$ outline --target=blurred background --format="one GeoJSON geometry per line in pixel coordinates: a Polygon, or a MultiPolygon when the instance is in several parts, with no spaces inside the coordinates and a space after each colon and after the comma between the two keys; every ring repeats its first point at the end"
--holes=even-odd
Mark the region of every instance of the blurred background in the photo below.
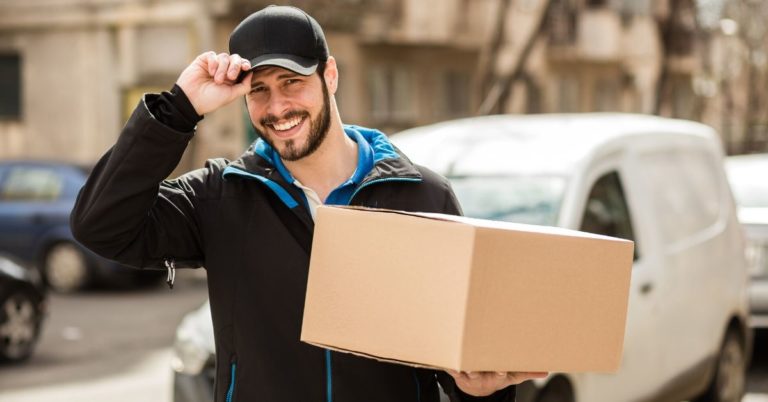
{"type": "MultiPolygon", "coordinates": [[[[717,129],[729,154],[768,150],[768,2],[760,0],[307,0],[283,1],[225,0],[4,0],[0,2],[0,158],[44,158],[90,164],[112,144],[142,93],[170,89],[182,69],[198,54],[207,50],[226,51],[229,32],[248,14],[270,3],[293,4],[306,10],[323,25],[332,54],[338,59],[342,76],[338,101],[344,122],[377,127],[389,133],[424,124],[476,114],[611,111],[646,113],[701,121],[717,129]]],[[[237,102],[205,118],[179,169],[184,172],[213,156],[237,157],[251,140],[243,104],[237,102]]]]}
{"type": "MultiPolygon", "coordinates": [[[[284,1],[226,0],[0,0],[0,162],[39,160],[61,162],[54,171],[72,170],[68,184],[53,184],[52,176],[36,172],[16,176],[18,183],[40,183],[38,198],[70,197],[56,208],[59,226],[65,225],[72,199],[93,163],[112,145],[143,93],[169,90],[182,70],[196,55],[208,50],[226,52],[229,32],[247,15],[269,4],[296,5],[315,17],[324,28],[331,52],[337,59],[341,75],[337,100],[344,123],[374,127],[391,134],[417,126],[477,115],[594,112],[623,112],[665,116],[702,122],[714,128],[727,155],[768,153],[768,0],[306,0],[284,1]]],[[[37,266],[37,278],[15,278],[30,285],[12,285],[30,298],[3,305],[6,318],[15,314],[17,324],[29,321],[41,332],[35,353],[12,365],[0,365],[0,401],[174,401],[173,378],[186,369],[171,361],[186,351],[172,350],[177,327],[185,314],[202,305],[207,297],[203,270],[181,273],[174,291],[161,287],[164,275],[130,279],[130,286],[95,287],[85,285],[128,283],[123,273],[114,277],[111,265],[72,245],[70,234],[58,234],[41,249],[24,242],[21,228],[1,218],[26,214],[27,206],[13,206],[0,212],[0,242],[11,251],[20,266],[37,266]],[[100,267],[99,280],[83,277],[77,267],[100,267]],[[46,320],[41,328],[31,310],[46,320]]],[[[236,102],[204,118],[175,173],[192,170],[211,157],[237,158],[255,138],[243,102],[236,102]]],[[[757,332],[744,402],[768,402],[768,336],[757,332]]],[[[20,324],[12,328],[19,340],[27,330],[20,324]]],[[[40,224],[42,213],[36,211],[30,220],[40,224]]],[[[196,373],[207,367],[205,354],[196,373]]],[[[0,303],[6,293],[0,285],[0,303]]],[[[0,184],[5,177],[0,165],[0,184]]]]}

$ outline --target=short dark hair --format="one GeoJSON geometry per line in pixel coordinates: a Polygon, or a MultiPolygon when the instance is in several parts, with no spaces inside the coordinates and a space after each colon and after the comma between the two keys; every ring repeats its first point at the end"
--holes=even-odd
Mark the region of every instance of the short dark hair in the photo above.
{"type": "Polygon", "coordinates": [[[316,71],[322,79],[324,75],[325,70],[327,63],[327,61],[322,61],[321,59],[318,64],[316,70],[316,71]]]}

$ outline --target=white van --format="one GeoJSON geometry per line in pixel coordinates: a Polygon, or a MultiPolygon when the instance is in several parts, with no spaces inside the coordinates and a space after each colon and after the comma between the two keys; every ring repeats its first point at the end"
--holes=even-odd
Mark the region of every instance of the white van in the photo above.
{"type": "Polygon", "coordinates": [[[553,373],[545,381],[529,382],[519,387],[518,402],[550,402],[695,401],[739,402],[744,392],[746,361],[751,349],[751,333],[748,329],[747,269],[744,254],[744,241],[722,165],[723,154],[715,131],[701,124],[649,116],[614,114],[493,116],[459,120],[408,130],[391,138],[413,161],[427,166],[450,179],[466,216],[564,227],[635,240],[636,247],[622,366],[617,374],[553,373]]]}

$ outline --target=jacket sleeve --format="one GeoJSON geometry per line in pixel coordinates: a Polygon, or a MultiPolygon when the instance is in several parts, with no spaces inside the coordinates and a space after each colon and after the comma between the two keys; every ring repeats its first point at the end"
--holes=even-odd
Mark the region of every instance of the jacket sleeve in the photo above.
{"type": "Polygon", "coordinates": [[[178,266],[200,266],[202,262],[201,239],[196,212],[196,193],[202,191],[209,172],[204,169],[192,172],[173,181],[164,181],[177,165],[195,131],[180,132],[157,120],[148,105],[157,105],[161,95],[147,94],[142,100],[126,124],[116,143],[97,163],[78,197],[70,218],[70,225],[74,236],[82,244],[98,254],[131,266],[161,268],[165,259],[176,259],[178,266]]]}

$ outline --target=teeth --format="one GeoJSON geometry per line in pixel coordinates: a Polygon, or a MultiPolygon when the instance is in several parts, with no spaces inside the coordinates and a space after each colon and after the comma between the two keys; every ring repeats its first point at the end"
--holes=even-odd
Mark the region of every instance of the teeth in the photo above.
{"type": "Polygon", "coordinates": [[[302,117],[295,117],[291,119],[281,123],[274,123],[273,126],[276,130],[281,131],[285,131],[290,129],[294,127],[300,123],[302,119],[302,117]]]}

